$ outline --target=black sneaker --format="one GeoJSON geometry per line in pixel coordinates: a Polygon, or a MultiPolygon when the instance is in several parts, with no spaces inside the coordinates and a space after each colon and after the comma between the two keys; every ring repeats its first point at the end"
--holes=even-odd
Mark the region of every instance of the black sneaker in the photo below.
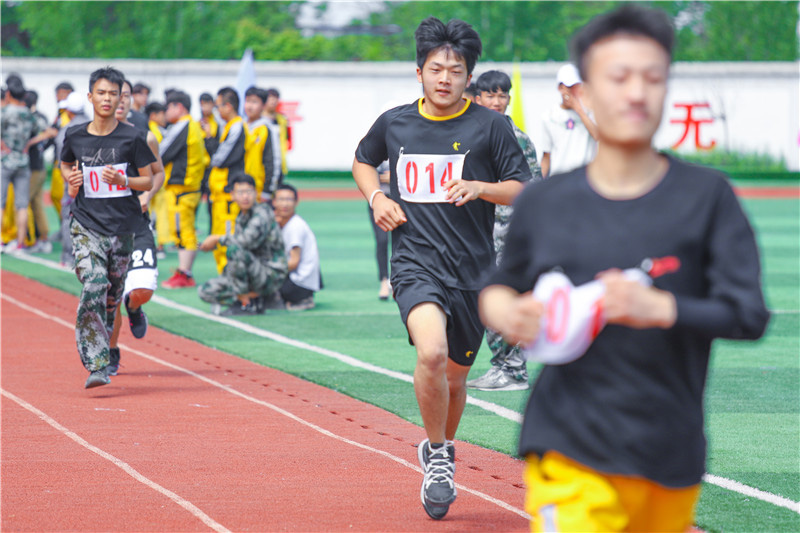
{"type": "Polygon", "coordinates": [[[120,360],[120,352],[119,348],[110,348],[109,353],[110,363],[106,368],[106,372],[108,376],[117,376],[118,372],[120,360]]]}
{"type": "Polygon", "coordinates": [[[418,445],[418,458],[424,474],[421,490],[421,500],[424,508],[429,516],[436,520],[441,520],[447,514],[450,505],[455,500],[457,493],[454,481],[455,463],[455,452],[454,447],[450,442],[438,448],[431,448],[429,440],[425,439],[418,445]]]}
{"type": "Polygon", "coordinates": [[[246,305],[244,305],[238,301],[220,314],[223,316],[247,316],[260,314],[258,308],[254,302],[252,301],[246,305]]]}
{"type": "Polygon", "coordinates": [[[110,379],[106,372],[106,368],[102,369],[91,372],[85,384],[85,388],[88,389],[106,385],[110,383],[110,379]]]}
{"type": "Polygon", "coordinates": [[[148,325],[147,317],[141,306],[133,311],[128,304],[128,300],[126,297],[125,302],[126,310],[128,314],[129,322],[131,331],[134,337],[139,339],[144,337],[146,333],[148,325]]]}

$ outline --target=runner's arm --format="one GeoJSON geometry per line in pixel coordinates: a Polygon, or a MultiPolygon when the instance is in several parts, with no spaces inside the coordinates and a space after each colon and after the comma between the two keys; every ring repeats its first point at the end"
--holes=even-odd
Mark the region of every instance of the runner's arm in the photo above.
{"type": "Polygon", "coordinates": [[[456,206],[461,206],[471,201],[479,198],[494,204],[507,205],[511,205],[516,197],[523,190],[523,184],[517,180],[511,179],[499,182],[491,182],[460,180],[452,180],[444,185],[448,190],[447,196],[449,203],[455,203],[456,206]]]}
{"type": "Polygon", "coordinates": [[[407,221],[405,214],[399,205],[380,191],[380,184],[377,169],[369,164],[363,163],[354,158],[352,173],[357,186],[368,202],[371,198],[374,218],[377,225],[385,231],[391,231],[407,221]]]}

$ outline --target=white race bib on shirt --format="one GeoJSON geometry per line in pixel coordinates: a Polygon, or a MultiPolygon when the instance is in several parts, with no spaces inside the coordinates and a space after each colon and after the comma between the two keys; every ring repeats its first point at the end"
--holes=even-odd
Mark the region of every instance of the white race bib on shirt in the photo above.
{"type": "MultiPolygon", "coordinates": [[[[567,276],[560,272],[549,272],[539,278],[531,296],[544,304],[544,312],[541,319],[539,336],[534,342],[523,349],[523,354],[527,360],[554,365],[570,363],[583,355],[606,324],[602,303],[606,285],[596,280],[575,287],[567,276]]],[[[652,279],[639,268],[624,270],[624,275],[630,279],[648,286],[652,284],[652,279]]]]}
{"type": "MultiPolygon", "coordinates": [[[[90,198],[114,198],[131,196],[131,190],[123,185],[107,184],[101,180],[102,173],[105,166],[87,166],[83,165],[83,175],[84,181],[83,186],[85,197],[90,198]]],[[[128,163],[119,163],[112,166],[114,170],[124,177],[126,177],[127,167],[128,163]]]]}
{"type": "Polygon", "coordinates": [[[396,167],[398,186],[401,198],[407,202],[422,203],[442,203],[447,202],[445,184],[454,179],[461,180],[465,158],[468,153],[443,155],[433,154],[404,154],[402,148],[396,167]]]}

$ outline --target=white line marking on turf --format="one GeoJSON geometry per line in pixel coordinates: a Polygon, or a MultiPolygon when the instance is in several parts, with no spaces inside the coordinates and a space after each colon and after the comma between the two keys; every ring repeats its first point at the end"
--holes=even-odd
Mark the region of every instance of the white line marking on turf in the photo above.
{"type": "MultiPolygon", "coordinates": [[[[184,312],[188,314],[233,327],[261,337],[313,352],[336,359],[346,364],[413,384],[413,377],[408,375],[379,367],[344,354],[299,341],[231,319],[210,314],[178,303],[154,294],[152,301],[184,312]]],[[[702,478],[707,482],[729,490],[757,498],[789,509],[800,514],[800,502],[794,502],[773,494],[718,476],[707,474],[702,478]],[[744,487],[749,491],[737,490],[738,487],[744,487]],[[788,503],[788,506],[774,502],[788,503]],[[759,494],[766,495],[760,498],[759,494]]],[[[480,407],[499,416],[515,422],[521,423],[522,415],[512,410],[487,401],[468,396],[467,403],[480,407]]],[[[55,269],[70,272],[72,270],[52,261],[31,255],[20,255],[14,257],[55,269]]],[[[770,310],[775,314],[800,314],[799,310],[784,310],[770,310]]],[[[57,321],[61,319],[53,317],[57,321]]]]}
{"type": "Polygon", "coordinates": [[[704,474],[703,480],[707,482],[726,489],[770,503],[774,505],[788,509],[796,513],[800,514],[800,502],[796,502],[786,498],[745,485],[736,481],[711,474],[704,474]]]}
{"type": "Polygon", "coordinates": [[[32,405],[4,389],[0,389],[1,394],[32,413],[64,435],[90,451],[109,461],[139,482],[167,497],[181,507],[215,531],[221,533],[231,533],[229,530],[211,518],[192,503],[146,477],[125,462],[93,445],[46,414],[32,405]]]}
{"type": "MultiPolygon", "coordinates": [[[[182,372],[213,386],[246,400],[265,407],[319,433],[339,441],[382,456],[422,474],[420,467],[388,452],[345,438],[306,420],[288,411],[268,402],[250,396],[231,387],[187,369],[138,350],[124,344],[119,345],[128,353],[134,354],[160,365],[182,372]]],[[[138,479],[147,480],[125,463],[89,444],[78,436],[59,425],[44,414],[30,406],[30,410],[40,415],[46,421],[72,438],[96,453],[110,460],[138,479]]],[[[459,489],[485,500],[530,521],[530,516],[526,512],[498,499],[460,484],[455,484],[459,489]]],[[[57,317],[23,303],[3,293],[2,298],[32,313],[72,329],[75,326],[57,317]]],[[[174,495],[173,500],[180,497],[153,482],[152,487],[167,495],[174,495]]],[[[25,407],[20,401],[14,396],[13,399],[25,407]]],[[[3,394],[13,395],[3,390],[3,394]]]]}

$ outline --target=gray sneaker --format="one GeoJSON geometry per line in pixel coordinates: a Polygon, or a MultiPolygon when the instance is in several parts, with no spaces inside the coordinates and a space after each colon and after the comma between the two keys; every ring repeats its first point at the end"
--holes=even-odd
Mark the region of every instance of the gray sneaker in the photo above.
{"type": "Polygon", "coordinates": [[[530,387],[528,381],[525,376],[518,378],[511,373],[499,367],[492,366],[483,376],[473,380],[467,381],[466,386],[469,388],[486,391],[513,391],[526,390],[530,387]]]}
{"type": "Polygon", "coordinates": [[[423,506],[429,516],[436,520],[441,520],[448,512],[450,504],[456,499],[457,493],[454,481],[455,463],[455,450],[452,442],[448,442],[439,448],[431,449],[429,440],[425,439],[418,445],[418,459],[424,472],[424,476],[420,495],[423,506]]]}
{"type": "Polygon", "coordinates": [[[104,369],[98,370],[91,372],[85,384],[85,388],[88,389],[106,385],[110,383],[110,379],[107,374],[105,367],[104,369]]]}

